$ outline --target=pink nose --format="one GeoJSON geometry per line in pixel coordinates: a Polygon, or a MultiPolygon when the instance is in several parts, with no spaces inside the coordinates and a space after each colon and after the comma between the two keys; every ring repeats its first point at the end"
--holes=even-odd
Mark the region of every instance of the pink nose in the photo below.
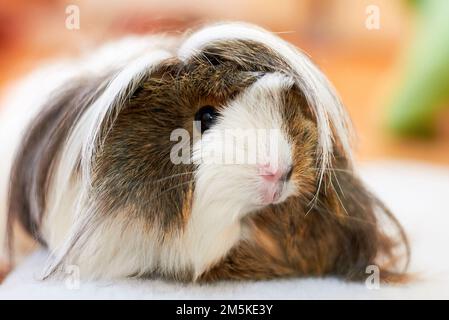
{"type": "Polygon", "coordinates": [[[259,165],[258,167],[259,171],[259,175],[263,177],[266,181],[275,182],[280,181],[278,180],[288,181],[291,177],[293,170],[293,166],[290,165],[283,168],[279,166],[273,166],[269,164],[264,164],[266,165],[259,165]]]}

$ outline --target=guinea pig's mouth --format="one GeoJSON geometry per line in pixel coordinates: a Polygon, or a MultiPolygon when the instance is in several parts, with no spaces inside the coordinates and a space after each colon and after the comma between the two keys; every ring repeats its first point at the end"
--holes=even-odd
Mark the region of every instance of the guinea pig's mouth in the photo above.
{"type": "Polygon", "coordinates": [[[277,204],[282,202],[286,200],[289,196],[293,194],[294,187],[291,181],[291,177],[293,172],[293,165],[289,165],[282,168],[278,168],[274,169],[267,166],[259,166],[259,170],[260,184],[259,188],[260,198],[260,204],[263,205],[277,204]]]}
{"type": "Polygon", "coordinates": [[[288,196],[286,192],[285,191],[286,188],[283,184],[282,186],[278,186],[273,188],[268,188],[262,191],[262,202],[261,200],[262,205],[277,204],[283,202],[288,196]]]}

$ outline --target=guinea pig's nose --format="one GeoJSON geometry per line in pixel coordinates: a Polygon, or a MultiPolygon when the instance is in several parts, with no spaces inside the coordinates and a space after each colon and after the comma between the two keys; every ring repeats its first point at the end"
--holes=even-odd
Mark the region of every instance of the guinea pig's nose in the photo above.
{"type": "Polygon", "coordinates": [[[261,175],[266,181],[273,182],[282,181],[287,182],[291,178],[293,171],[293,166],[291,165],[286,166],[288,167],[282,168],[278,167],[274,167],[269,164],[264,164],[266,165],[259,165],[259,175],[261,175]]]}

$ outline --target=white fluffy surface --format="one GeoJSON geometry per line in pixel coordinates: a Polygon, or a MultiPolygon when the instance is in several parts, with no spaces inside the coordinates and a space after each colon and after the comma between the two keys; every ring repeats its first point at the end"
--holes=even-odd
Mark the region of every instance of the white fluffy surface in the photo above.
{"type": "Polygon", "coordinates": [[[46,259],[46,252],[41,250],[34,253],[8,277],[0,287],[0,299],[30,298],[35,299],[352,299],[386,299],[449,298],[449,252],[447,248],[449,244],[449,169],[410,162],[380,162],[363,165],[361,169],[362,176],[368,185],[386,202],[402,223],[409,235],[412,246],[412,261],[410,270],[418,275],[418,279],[406,285],[392,286],[381,284],[379,289],[370,289],[363,283],[348,283],[332,278],[317,279],[311,278],[239,283],[225,282],[212,285],[186,285],[155,280],[128,280],[109,282],[97,282],[81,283],[77,289],[72,288],[63,281],[48,280],[44,281],[37,280],[46,259]]]}

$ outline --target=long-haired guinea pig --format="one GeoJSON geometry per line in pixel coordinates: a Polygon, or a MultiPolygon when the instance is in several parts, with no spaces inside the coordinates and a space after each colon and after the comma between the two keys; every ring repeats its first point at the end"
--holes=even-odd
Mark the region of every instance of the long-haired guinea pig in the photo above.
{"type": "Polygon", "coordinates": [[[400,277],[404,263],[408,258],[408,243],[400,225],[380,201],[368,191],[353,171],[350,125],[345,110],[328,81],[306,55],[275,35],[255,26],[238,23],[209,25],[180,37],[158,36],[128,38],[108,45],[85,57],[44,68],[19,87],[4,109],[1,127],[2,168],[1,183],[1,213],[7,221],[9,251],[14,248],[12,231],[18,224],[52,254],[43,278],[59,274],[69,265],[78,265],[82,278],[112,278],[136,276],[151,276],[184,281],[212,281],[226,279],[265,279],[283,277],[334,275],[346,279],[365,279],[368,265],[378,265],[382,279],[400,277]]]}

